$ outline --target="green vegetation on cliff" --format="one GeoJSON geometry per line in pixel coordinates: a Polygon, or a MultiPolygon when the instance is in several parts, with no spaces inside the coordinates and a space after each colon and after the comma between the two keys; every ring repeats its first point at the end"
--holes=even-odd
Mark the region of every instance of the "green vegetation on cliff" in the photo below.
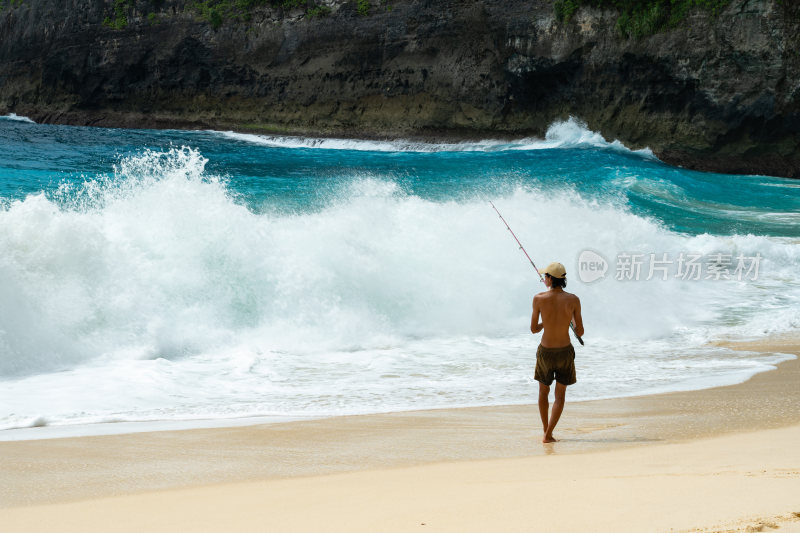
{"type": "MultiPolygon", "coordinates": [[[[287,9],[302,8],[309,17],[324,17],[331,13],[330,7],[318,3],[314,0],[195,0],[187,3],[185,8],[194,12],[209,23],[214,29],[218,29],[224,23],[230,21],[246,21],[250,20],[253,9],[262,6],[287,9]]],[[[157,13],[161,12],[165,0],[114,0],[111,13],[103,19],[103,25],[112,29],[121,30],[126,28],[129,23],[129,17],[138,9],[137,16],[141,16],[152,25],[158,22],[157,13]]],[[[13,6],[21,4],[24,0],[0,0],[0,10],[4,5],[4,1],[13,6]]],[[[362,15],[362,3],[368,7],[368,0],[356,0],[359,11],[362,15]]]]}
{"type": "MultiPolygon", "coordinates": [[[[216,29],[220,27],[225,21],[248,21],[251,17],[251,12],[253,8],[266,5],[288,9],[301,7],[308,8],[314,5],[308,0],[198,0],[187,5],[198,13],[216,29]]],[[[321,15],[321,11],[314,14],[321,15]]]]}
{"type": "Polygon", "coordinates": [[[697,7],[710,12],[715,15],[729,4],[731,0],[557,0],[553,3],[557,20],[563,23],[569,22],[579,7],[583,5],[597,8],[618,10],[619,14],[616,25],[616,29],[623,38],[639,38],[675,27],[683,22],[690,10],[697,7]]]}
{"type": "Polygon", "coordinates": [[[116,0],[114,4],[114,17],[106,17],[103,21],[103,25],[117,30],[124,29],[128,24],[127,13],[129,8],[133,8],[135,5],[135,0],[116,0]]]}
{"type": "Polygon", "coordinates": [[[26,1],[24,0],[0,0],[0,11],[3,11],[7,6],[10,7],[17,7],[22,5],[26,1]]]}
{"type": "Polygon", "coordinates": [[[307,13],[309,17],[323,17],[327,16],[332,12],[331,8],[325,5],[319,5],[308,9],[307,13]]]}
{"type": "Polygon", "coordinates": [[[219,28],[226,20],[241,20],[245,21],[250,19],[251,10],[255,7],[263,5],[281,6],[287,8],[296,7],[306,2],[303,0],[201,0],[187,4],[210,23],[213,28],[219,28]]]}

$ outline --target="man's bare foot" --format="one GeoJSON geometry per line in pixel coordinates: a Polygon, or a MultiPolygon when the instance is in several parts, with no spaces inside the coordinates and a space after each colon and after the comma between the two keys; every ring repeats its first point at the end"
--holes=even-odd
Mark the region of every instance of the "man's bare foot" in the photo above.
{"type": "Polygon", "coordinates": [[[546,434],[542,441],[544,443],[551,443],[558,442],[558,440],[551,436],[548,436],[546,434]]]}

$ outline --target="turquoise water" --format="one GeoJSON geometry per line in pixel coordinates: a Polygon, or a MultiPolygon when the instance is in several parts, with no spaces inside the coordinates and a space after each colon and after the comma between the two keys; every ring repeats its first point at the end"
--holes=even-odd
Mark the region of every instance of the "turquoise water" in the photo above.
{"type": "Polygon", "coordinates": [[[610,147],[598,136],[569,123],[551,149],[533,140],[514,143],[489,142],[469,144],[454,151],[434,145],[399,145],[407,151],[394,151],[392,143],[329,142],[331,149],[314,148],[310,140],[302,148],[276,138],[209,132],[105,129],[33,124],[5,119],[0,130],[0,167],[3,171],[0,196],[5,202],[41,192],[52,194],[64,182],[80,186],[84,181],[108,177],[121,158],[140,155],[145,150],[163,151],[189,146],[207,158],[206,172],[226,178],[230,193],[253,210],[275,209],[300,212],[325,207],[338,192],[341,182],[371,176],[393,181],[406,193],[438,202],[507,193],[517,187],[534,187],[545,192],[568,190],[584,197],[615,202],[639,216],[653,218],[672,230],[692,234],[745,234],[799,237],[800,185],[787,179],[758,176],[729,176],[689,171],[665,165],[646,153],[632,153],[618,145],[610,147]],[[380,152],[368,149],[376,144],[380,152]]]}
{"type": "Polygon", "coordinates": [[[633,152],[572,120],[552,125],[545,139],[444,144],[274,137],[207,131],[150,131],[42,125],[8,117],[0,121],[0,385],[0,428],[255,416],[316,416],[435,407],[531,402],[536,393],[531,371],[537,339],[528,332],[531,296],[543,287],[488,204],[494,201],[540,267],[556,259],[567,265],[569,289],[582,297],[587,345],[578,352],[579,383],[569,392],[575,400],[704,387],[740,381],[786,357],[708,348],[708,340],[759,336],[796,329],[800,321],[800,277],[797,273],[800,237],[800,184],[788,179],[693,172],[665,165],[646,151],[633,152]],[[580,265],[590,252],[607,263],[605,276],[592,281],[580,265]],[[694,255],[701,270],[697,280],[682,274],[678,258],[694,255]],[[638,274],[621,268],[631,254],[644,261],[638,274]],[[625,371],[610,375],[609,356],[625,371]],[[662,269],[647,270],[657,257],[662,269]]]}

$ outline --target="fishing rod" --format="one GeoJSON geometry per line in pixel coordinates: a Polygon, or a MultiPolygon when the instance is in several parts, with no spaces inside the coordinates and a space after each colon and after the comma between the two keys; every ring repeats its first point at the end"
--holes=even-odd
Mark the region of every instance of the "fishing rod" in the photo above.
{"type": "MultiPolygon", "coordinates": [[[[493,203],[492,201],[489,201],[490,205],[496,212],[523,252],[530,263],[539,276],[541,282],[544,283],[544,279],[533,261],[511,228],[502,215],[493,203]]],[[[581,345],[585,345],[582,339],[575,331],[572,321],[570,321],[570,328],[581,345]]]]}

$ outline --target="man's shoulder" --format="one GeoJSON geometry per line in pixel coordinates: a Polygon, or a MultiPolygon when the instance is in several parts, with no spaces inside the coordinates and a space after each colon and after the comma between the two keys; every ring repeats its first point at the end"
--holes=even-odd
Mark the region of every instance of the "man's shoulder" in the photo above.
{"type": "Polygon", "coordinates": [[[561,298],[574,302],[578,302],[580,301],[577,295],[562,290],[561,294],[561,298]]]}
{"type": "Polygon", "coordinates": [[[570,298],[575,300],[579,300],[579,298],[576,294],[572,293],[565,292],[565,294],[569,296],[570,298]]]}

